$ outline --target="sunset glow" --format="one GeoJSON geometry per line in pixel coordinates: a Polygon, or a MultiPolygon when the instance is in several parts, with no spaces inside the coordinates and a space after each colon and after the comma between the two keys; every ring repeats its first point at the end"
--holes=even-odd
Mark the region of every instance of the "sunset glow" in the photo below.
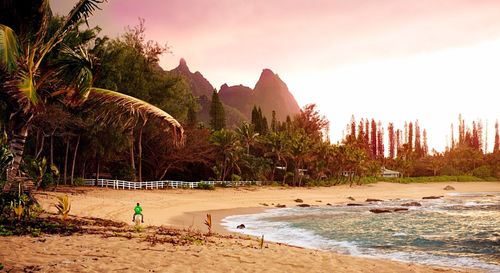
{"type": "MultiPolygon", "coordinates": [[[[500,84],[498,73],[500,69],[500,21],[496,19],[500,11],[500,2],[491,0],[473,1],[464,0],[414,1],[383,0],[377,1],[242,1],[189,0],[163,1],[112,0],[91,19],[91,24],[105,25],[104,34],[116,36],[128,25],[136,25],[139,17],[145,19],[148,38],[170,45],[173,52],[162,57],[161,64],[166,70],[175,67],[181,57],[185,58],[193,71],[199,70],[216,88],[225,83],[232,85],[242,84],[253,88],[262,68],[270,68],[286,82],[301,106],[310,103],[318,103],[320,110],[331,120],[331,137],[334,142],[340,140],[342,133],[352,114],[358,119],[365,117],[380,119],[385,128],[390,120],[400,127],[404,121],[419,119],[421,126],[429,131],[429,147],[444,150],[451,122],[456,122],[460,112],[467,121],[479,119],[488,122],[488,139],[492,141],[493,125],[499,114],[498,108],[500,84]]],[[[71,7],[71,1],[53,0],[54,10],[63,13],[71,7]]]]}

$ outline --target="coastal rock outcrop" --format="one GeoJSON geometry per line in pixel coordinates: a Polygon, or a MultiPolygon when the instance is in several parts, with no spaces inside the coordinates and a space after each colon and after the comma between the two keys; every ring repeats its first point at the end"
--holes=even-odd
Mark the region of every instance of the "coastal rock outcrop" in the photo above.
{"type": "Polygon", "coordinates": [[[428,196],[421,198],[425,200],[426,199],[439,199],[445,196],[428,196]]]}
{"type": "Polygon", "coordinates": [[[407,211],[409,209],[407,208],[377,208],[373,209],[370,209],[369,211],[376,214],[383,213],[387,213],[403,211],[407,211]]]}
{"type": "Polygon", "coordinates": [[[412,202],[410,202],[401,204],[401,206],[409,207],[414,206],[422,206],[421,203],[414,201],[412,202]]]}
{"type": "Polygon", "coordinates": [[[383,200],[379,199],[377,199],[369,198],[364,201],[366,202],[383,202],[383,200]]]}

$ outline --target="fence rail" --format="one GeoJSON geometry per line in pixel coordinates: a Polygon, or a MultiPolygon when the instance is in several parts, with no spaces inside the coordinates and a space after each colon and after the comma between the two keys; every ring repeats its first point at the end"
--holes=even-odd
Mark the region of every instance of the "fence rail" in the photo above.
{"type": "Polygon", "coordinates": [[[121,180],[105,179],[97,179],[97,184],[95,179],[84,179],[84,185],[87,186],[110,187],[114,189],[149,189],[172,188],[198,188],[202,184],[206,184],[214,186],[233,187],[245,186],[252,185],[262,185],[262,181],[201,181],[197,182],[175,181],[171,180],[151,181],[137,182],[121,180]]]}

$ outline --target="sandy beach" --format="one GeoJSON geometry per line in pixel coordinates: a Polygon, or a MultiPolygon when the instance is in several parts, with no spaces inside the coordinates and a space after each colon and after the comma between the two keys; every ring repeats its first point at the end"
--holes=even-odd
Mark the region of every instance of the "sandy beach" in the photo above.
{"type": "MultiPolygon", "coordinates": [[[[363,258],[266,242],[264,248],[260,250],[258,239],[241,236],[213,236],[208,242],[183,246],[165,244],[151,245],[139,238],[127,239],[84,234],[65,237],[44,234],[41,238],[25,237],[0,237],[0,261],[12,272],[204,272],[478,272],[473,270],[440,268],[390,261],[363,258]]],[[[309,205],[320,205],[354,202],[346,198],[351,197],[358,202],[364,202],[366,198],[389,199],[401,198],[410,199],[420,199],[425,196],[436,195],[445,195],[450,192],[477,192],[500,191],[500,182],[441,183],[411,184],[380,183],[353,187],[343,186],[324,188],[301,188],[257,187],[232,189],[228,188],[218,188],[214,191],[174,189],[141,191],[94,188],[71,188],[69,194],[72,204],[71,214],[80,217],[95,217],[131,223],[134,204],[139,201],[144,208],[145,225],[158,226],[162,225],[206,232],[206,228],[203,223],[206,214],[211,212],[214,222],[219,223],[226,215],[248,214],[271,208],[277,205],[296,206],[295,199],[299,198],[309,205]],[[447,185],[454,187],[455,191],[442,190],[447,185]]],[[[36,196],[45,210],[55,211],[53,205],[59,192],[41,192],[36,196]]],[[[216,233],[229,234],[218,224],[215,228],[216,233]]]]}

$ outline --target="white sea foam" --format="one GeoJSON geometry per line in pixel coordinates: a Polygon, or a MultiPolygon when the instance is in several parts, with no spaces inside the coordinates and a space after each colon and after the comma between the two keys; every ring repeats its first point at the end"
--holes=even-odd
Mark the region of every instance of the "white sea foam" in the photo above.
{"type": "MultiPolygon", "coordinates": [[[[310,230],[295,227],[283,219],[281,222],[280,217],[301,217],[315,215],[322,215],[344,213],[347,211],[354,211],[363,213],[366,211],[357,211],[359,207],[316,207],[314,208],[293,208],[271,209],[259,214],[229,216],[223,219],[221,224],[228,230],[254,236],[265,236],[265,240],[314,249],[329,250],[357,256],[388,259],[406,262],[412,262],[437,266],[461,267],[468,268],[476,268],[492,272],[500,272],[500,266],[494,264],[490,264],[474,258],[464,257],[452,257],[416,252],[406,252],[381,249],[376,249],[363,247],[354,242],[346,241],[338,241],[321,236],[310,230]],[[244,229],[237,229],[236,226],[243,223],[247,227],[244,229]],[[345,209],[345,211],[339,211],[339,209],[345,209]],[[274,218],[272,221],[268,218],[274,218]]],[[[430,200],[417,209],[422,210],[439,212],[448,214],[453,212],[445,211],[443,208],[449,205],[442,200],[430,200]]],[[[399,237],[410,236],[405,232],[395,232],[392,237],[399,237]]],[[[362,206],[367,211],[370,206],[362,206]]]]}

